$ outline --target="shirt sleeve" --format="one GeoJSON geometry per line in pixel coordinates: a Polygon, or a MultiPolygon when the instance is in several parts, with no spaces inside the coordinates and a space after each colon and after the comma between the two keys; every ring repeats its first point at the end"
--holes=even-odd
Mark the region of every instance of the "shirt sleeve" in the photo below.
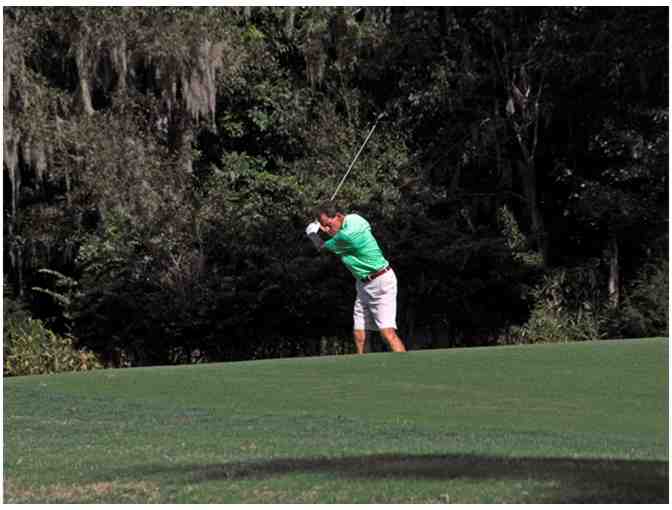
{"type": "Polygon", "coordinates": [[[348,237],[344,235],[339,231],[335,236],[328,240],[324,244],[324,248],[338,255],[344,255],[348,250],[349,241],[348,237]]]}

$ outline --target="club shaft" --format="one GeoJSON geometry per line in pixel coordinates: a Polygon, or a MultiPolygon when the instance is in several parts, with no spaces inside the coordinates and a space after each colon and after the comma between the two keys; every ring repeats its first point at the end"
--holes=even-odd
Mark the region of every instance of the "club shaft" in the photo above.
{"type": "Polygon", "coordinates": [[[380,116],[378,118],[372,127],[362,145],[356,154],[354,158],[343,177],[339,183],[335,191],[329,201],[333,201],[341,187],[354,165],[376,127],[380,116]]]}

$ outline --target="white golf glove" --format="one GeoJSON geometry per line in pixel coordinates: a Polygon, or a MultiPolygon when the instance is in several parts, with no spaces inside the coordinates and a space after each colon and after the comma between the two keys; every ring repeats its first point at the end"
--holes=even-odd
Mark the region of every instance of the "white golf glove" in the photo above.
{"type": "Polygon", "coordinates": [[[317,234],[320,230],[320,225],[318,221],[314,221],[307,226],[306,230],[306,234],[309,236],[312,234],[317,234]]]}
{"type": "Polygon", "coordinates": [[[315,221],[307,226],[306,230],[306,234],[313,243],[318,250],[322,249],[323,242],[319,235],[320,227],[319,222],[315,221]]]}

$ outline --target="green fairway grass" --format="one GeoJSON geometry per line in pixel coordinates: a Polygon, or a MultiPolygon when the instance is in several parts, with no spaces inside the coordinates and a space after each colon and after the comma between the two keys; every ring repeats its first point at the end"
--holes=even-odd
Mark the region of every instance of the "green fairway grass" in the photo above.
{"type": "Polygon", "coordinates": [[[138,368],[4,379],[4,503],[607,503],[668,502],[668,344],[666,338],[526,346],[516,346],[289,359],[173,367],[138,368]]]}

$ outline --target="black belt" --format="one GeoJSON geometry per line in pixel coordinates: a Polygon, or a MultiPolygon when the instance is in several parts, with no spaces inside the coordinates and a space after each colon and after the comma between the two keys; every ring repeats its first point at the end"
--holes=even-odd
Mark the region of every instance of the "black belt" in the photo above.
{"type": "Polygon", "coordinates": [[[360,280],[365,283],[368,283],[372,281],[378,277],[391,270],[391,266],[386,266],[386,267],[376,272],[370,274],[365,277],[364,277],[360,280]]]}

